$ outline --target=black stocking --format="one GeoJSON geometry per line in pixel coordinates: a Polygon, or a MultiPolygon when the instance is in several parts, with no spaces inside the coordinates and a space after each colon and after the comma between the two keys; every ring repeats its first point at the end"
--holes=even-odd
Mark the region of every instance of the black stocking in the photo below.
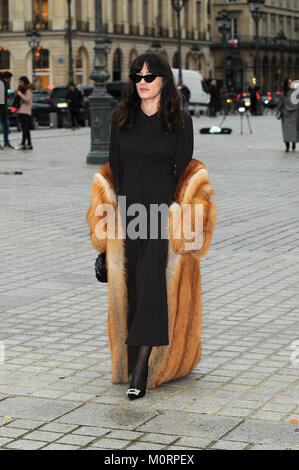
{"type": "Polygon", "coordinates": [[[148,369],[148,362],[152,348],[152,346],[139,346],[139,349],[136,364],[133,373],[130,388],[135,388],[140,390],[146,388],[147,375],[148,369]]]}

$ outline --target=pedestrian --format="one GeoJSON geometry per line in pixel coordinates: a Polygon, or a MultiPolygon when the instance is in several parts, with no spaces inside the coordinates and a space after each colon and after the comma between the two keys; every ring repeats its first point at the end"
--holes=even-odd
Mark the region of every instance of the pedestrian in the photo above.
{"type": "Polygon", "coordinates": [[[211,117],[215,117],[216,116],[216,112],[220,110],[220,95],[219,90],[217,86],[217,83],[215,79],[214,78],[211,82],[210,91],[209,90],[210,96],[210,101],[209,105],[210,109],[210,115],[211,117]]]}
{"type": "Polygon", "coordinates": [[[27,76],[21,76],[19,79],[19,86],[15,93],[15,97],[14,104],[18,108],[16,112],[20,121],[22,132],[22,142],[16,148],[16,150],[32,150],[33,148],[31,140],[30,127],[31,123],[32,107],[32,94],[33,86],[30,82],[27,76]]]}
{"type": "Polygon", "coordinates": [[[0,144],[0,149],[7,148],[7,149],[11,148],[12,149],[14,148],[9,141],[9,123],[7,105],[8,107],[8,100],[9,96],[10,84],[12,75],[13,74],[8,71],[2,73],[1,80],[3,81],[4,85],[4,89],[5,95],[4,97],[5,103],[0,105],[0,113],[3,135],[3,143],[4,147],[3,148],[0,144]]]}
{"type": "Polygon", "coordinates": [[[250,109],[251,115],[258,115],[259,98],[260,98],[258,91],[259,89],[258,85],[256,83],[255,79],[252,79],[252,81],[248,88],[248,92],[250,95],[250,109]]]}
{"type": "Polygon", "coordinates": [[[289,153],[290,143],[292,141],[292,150],[294,151],[296,148],[296,144],[299,140],[299,106],[296,100],[292,100],[292,95],[294,91],[292,78],[286,78],[283,83],[283,88],[278,105],[275,110],[276,118],[281,119],[283,139],[285,143],[286,147],[285,151],[289,153]]]}
{"type": "Polygon", "coordinates": [[[179,88],[179,89],[182,95],[183,101],[183,110],[189,113],[189,106],[191,94],[190,90],[183,82],[179,88]]]}
{"type": "Polygon", "coordinates": [[[69,82],[69,90],[67,96],[67,100],[69,107],[71,118],[72,126],[72,130],[80,129],[80,110],[82,105],[83,97],[81,91],[77,88],[73,82],[69,82]]]}
{"type": "MultiPolygon", "coordinates": [[[[163,56],[155,53],[144,53],[135,58],[130,68],[129,81],[124,90],[121,102],[113,111],[111,124],[109,162],[103,165],[95,176],[92,187],[92,201],[86,217],[89,224],[92,244],[98,251],[107,253],[109,307],[108,320],[108,334],[112,360],[112,383],[131,383],[126,395],[131,400],[144,397],[147,386],[153,388],[169,380],[186,375],[197,365],[200,356],[201,316],[201,295],[199,258],[207,252],[210,243],[216,215],[216,206],[210,202],[213,194],[205,165],[193,157],[193,122],[190,114],[181,109],[181,96],[176,87],[170,65],[163,56]],[[203,208],[203,244],[200,248],[186,245],[186,239],[174,235],[178,231],[169,230],[169,237],[163,237],[163,230],[166,226],[157,222],[150,214],[160,204],[168,209],[168,218],[181,217],[182,201],[193,206],[197,203],[203,208]],[[101,204],[115,209],[117,227],[123,227],[126,236],[117,238],[106,233],[103,237],[98,234],[99,222],[103,219],[98,215],[101,204]],[[132,230],[135,220],[136,211],[144,210],[146,215],[138,222],[139,234],[132,230]],[[118,195],[124,197],[127,210],[123,212],[117,203],[118,195]],[[119,209],[123,214],[119,219],[117,214],[119,209]]],[[[194,220],[193,213],[191,223],[194,228],[194,220]]]]}

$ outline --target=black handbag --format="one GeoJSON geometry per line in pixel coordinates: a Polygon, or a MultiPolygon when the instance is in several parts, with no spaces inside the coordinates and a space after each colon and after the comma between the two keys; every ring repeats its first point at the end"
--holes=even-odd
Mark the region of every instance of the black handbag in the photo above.
{"type": "Polygon", "coordinates": [[[103,283],[107,283],[108,277],[106,262],[106,252],[100,252],[95,262],[95,274],[98,281],[103,283]]]}

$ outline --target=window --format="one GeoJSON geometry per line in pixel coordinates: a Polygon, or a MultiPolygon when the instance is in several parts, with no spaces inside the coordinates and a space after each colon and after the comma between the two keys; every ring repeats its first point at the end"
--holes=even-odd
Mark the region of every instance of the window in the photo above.
{"type": "Polygon", "coordinates": [[[48,0],[33,0],[33,24],[36,29],[48,29],[48,0]]]}
{"type": "Polygon", "coordinates": [[[9,51],[5,48],[0,48],[0,70],[3,71],[10,69],[10,55],[9,51]]]}
{"type": "Polygon", "coordinates": [[[35,50],[34,59],[34,85],[39,89],[47,88],[50,82],[49,52],[49,50],[40,46],[35,50]]]}
{"type": "Polygon", "coordinates": [[[148,25],[148,0],[143,0],[143,23],[146,28],[148,25]]]}
{"type": "Polygon", "coordinates": [[[276,19],[274,15],[272,15],[271,18],[271,36],[274,37],[276,36],[276,19]]]}
{"type": "Polygon", "coordinates": [[[8,0],[0,0],[0,31],[6,31],[8,30],[9,18],[9,5],[8,0]]]}
{"type": "Polygon", "coordinates": [[[236,18],[232,18],[231,27],[231,38],[233,38],[233,39],[238,37],[238,19],[236,18]]]}
{"type": "Polygon", "coordinates": [[[113,81],[119,81],[121,80],[122,72],[122,55],[120,49],[116,49],[113,56],[113,81]]]}
{"type": "Polygon", "coordinates": [[[128,3],[128,19],[129,25],[133,25],[133,0],[129,0],[128,3]]]}
{"type": "Polygon", "coordinates": [[[262,35],[263,37],[267,37],[267,17],[263,17],[262,24],[262,35]]]}

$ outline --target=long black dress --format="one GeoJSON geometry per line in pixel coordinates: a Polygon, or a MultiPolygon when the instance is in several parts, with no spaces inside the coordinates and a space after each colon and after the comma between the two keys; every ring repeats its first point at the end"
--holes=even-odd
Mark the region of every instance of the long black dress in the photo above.
{"type": "MultiPolygon", "coordinates": [[[[116,186],[118,196],[126,196],[126,210],[131,204],[142,203],[146,208],[148,217],[150,204],[158,204],[165,203],[169,206],[173,202],[177,183],[185,167],[192,158],[193,150],[193,125],[191,116],[184,111],[185,124],[184,129],[176,133],[167,133],[162,130],[159,124],[158,113],[149,116],[143,112],[140,105],[133,128],[126,131],[117,130],[112,121],[111,125],[109,161],[116,186]]],[[[159,218],[159,225],[158,238],[142,238],[142,236],[132,239],[125,235],[125,241],[128,277],[128,336],[125,343],[132,346],[143,345],[160,346],[169,344],[168,331],[168,315],[166,281],[166,263],[169,239],[162,238],[162,224],[159,218]]],[[[137,211],[134,215],[121,214],[125,231],[130,222],[138,215],[137,211]]],[[[150,231],[149,216],[145,235],[148,237],[150,231]]]]}

